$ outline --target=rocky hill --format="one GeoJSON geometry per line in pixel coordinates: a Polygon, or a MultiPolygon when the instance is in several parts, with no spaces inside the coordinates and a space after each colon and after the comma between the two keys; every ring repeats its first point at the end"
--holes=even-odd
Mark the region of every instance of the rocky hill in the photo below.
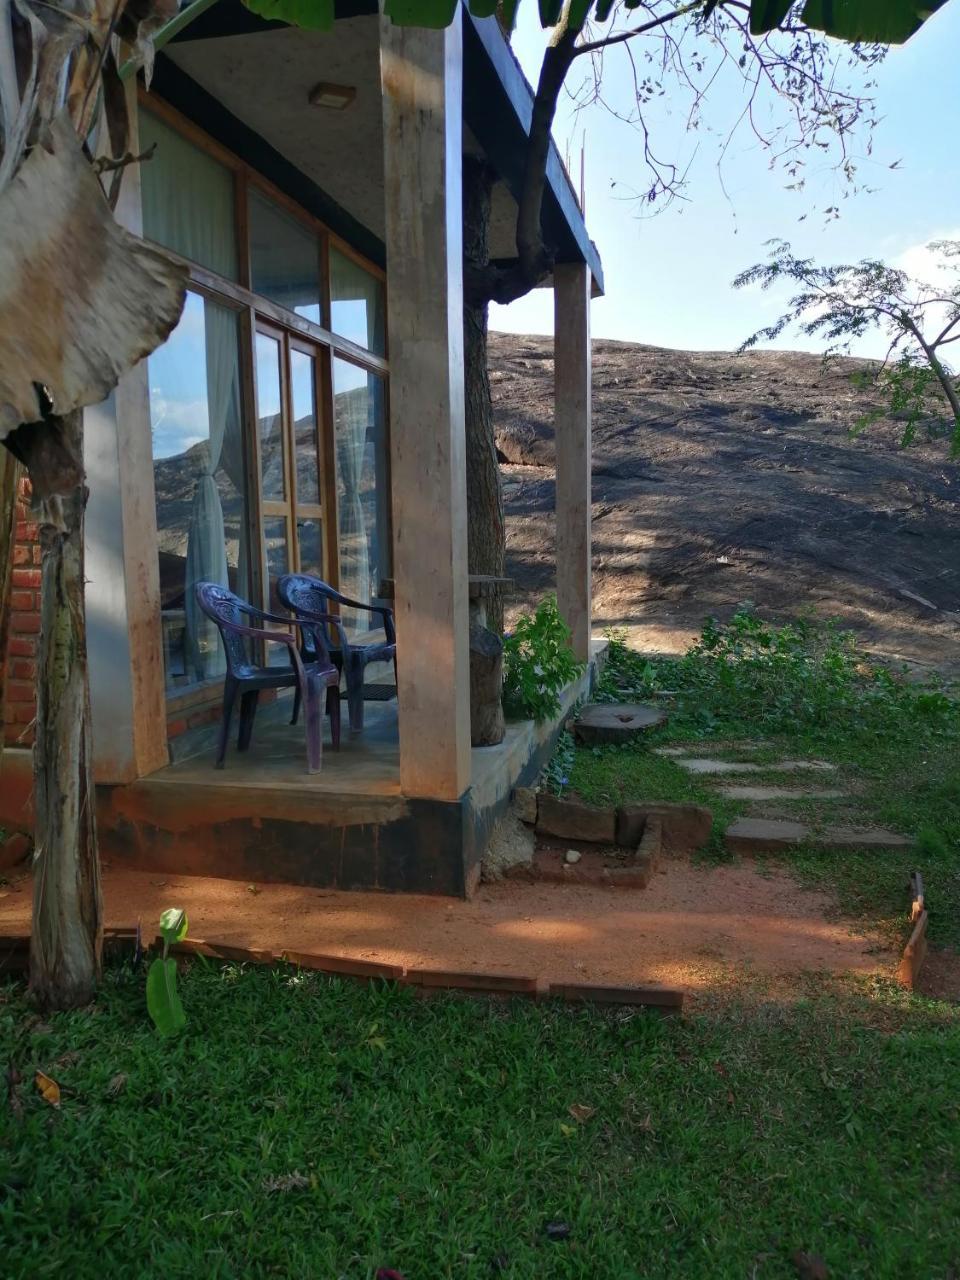
{"type": "MultiPolygon", "coordinates": [[[[898,447],[903,425],[883,419],[856,437],[850,430],[876,403],[876,394],[851,381],[862,362],[838,359],[825,369],[817,356],[799,353],[696,353],[599,340],[594,345],[593,501],[595,618],[599,624],[627,627],[634,641],[654,651],[683,649],[708,614],[729,615],[739,602],[752,601],[765,615],[782,620],[810,608],[853,627],[873,651],[888,658],[960,673],[960,469],[943,438],[923,438],[908,450],[898,447]]],[[[490,346],[491,379],[508,514],[508,571],[518,583],[520,605],[553,587],[553,361],[551,340],[493,334],[490,346]]]]}

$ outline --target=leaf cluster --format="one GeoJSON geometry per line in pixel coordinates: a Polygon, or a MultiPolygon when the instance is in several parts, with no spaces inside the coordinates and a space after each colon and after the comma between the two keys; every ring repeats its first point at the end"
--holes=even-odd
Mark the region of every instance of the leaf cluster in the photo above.
{"type": "Polygon", "coordinates": [[[504,711],[510,718],[532,719],[538,724],[560,712],[560,692],[582,672],[583,664],[577,661],[570,646],[570,631],[560,615],[555,596],[543,600],[532,615],[525,614],[518,619],[513,632],[504,638],[504,711]]]}

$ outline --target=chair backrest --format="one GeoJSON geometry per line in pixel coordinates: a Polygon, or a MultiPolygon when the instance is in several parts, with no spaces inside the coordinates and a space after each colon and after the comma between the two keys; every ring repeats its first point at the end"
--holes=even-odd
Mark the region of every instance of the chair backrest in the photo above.
{"type": "Polygon", "coordinates": [[[246,626],[243,615],[255,615],[258,611],[247,602],[217,583],[202,581],[195,584],[195,595],[199,608],[217,625],[224,647],[228,669],[232,675],[240,674],[241,670],[249,666],[249,657],[246,637],[237,628],[246,626]]]}
{"type": "MultiPolygon", "coordinates": [[[[308,575],[298,574],[287,574],[280,577],[276,584],[277,595],[285,607],[296,616],[308,619],[312,616],[330,613],[330,601],[336,602],[342,599],[338,592],[320,579],[308,575]]],[[[331,633],[325,621],[319,621],[328,648],[339,649],[339,638],[331,633]]]]}

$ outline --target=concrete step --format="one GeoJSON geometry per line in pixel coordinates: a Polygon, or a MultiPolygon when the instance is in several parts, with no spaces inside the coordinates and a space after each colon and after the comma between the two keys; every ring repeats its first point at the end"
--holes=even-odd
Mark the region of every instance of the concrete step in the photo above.
{"type": "Polygon", "coordinates": [[[881,850],[910,850],[914,841],[897,833],[880,828],[865,828],[842,826],[828,826],[815,830],[805,824],[793,821],[756,818],[741,818],[732,824],[725,833],[725,844],[730,851],[744,854],[785,850],[805,843],[818,848],[867,848],[881,850]]]}

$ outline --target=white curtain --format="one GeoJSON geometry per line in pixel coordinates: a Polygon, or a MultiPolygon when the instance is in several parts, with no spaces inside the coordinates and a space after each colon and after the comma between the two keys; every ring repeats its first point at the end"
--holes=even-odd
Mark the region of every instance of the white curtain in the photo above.
{"type": "MultiPolygon", "coordinates": [[[[188,529],[184,597],[186,668],[188,679],[202,681],[222,674],[226,666],[215,626],[198,610],[193,590],[200,580],[230,586],[223,508],[216,476],[221,467],[241,497],[237,587],[239,594],[246,592],[247,536],[242,499],[245,492],[240,403],[237,314],[204,298],[203,303],[204,328],[202,356],[205,360],[208,441],[197,457],[201,471],[195,487],[188,529]]],[[[154,155],[142,168],[144,235],[223,276],[236,279],[237,269],[232,174],[147,111],[141,113],[141,142],[144,148],[156,143],[154,155]]]]}
{"type": "MultiPolygon", "coordinates": [[[[187,673],[199,682],[224,673],[225,661],[214,624],[197,607],[194,590],[196,582],[209,581],[230,587],[223,510],[216,474],[221,465],[240,495],[244,492],[236,314],[205,300],[204,316],[209,437],[203,456],[203,470],[196,483],[188,532],[185,593],[187,673]]],[[[237,592],[245,594],[245,522],[241,519],[237,592]]]]}

